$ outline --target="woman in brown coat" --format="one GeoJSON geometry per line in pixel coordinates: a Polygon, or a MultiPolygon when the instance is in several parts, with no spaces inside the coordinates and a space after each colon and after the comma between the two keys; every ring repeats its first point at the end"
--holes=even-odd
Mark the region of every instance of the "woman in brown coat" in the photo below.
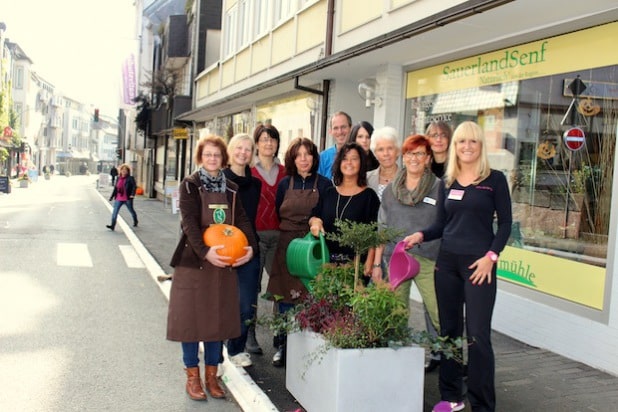
{"type": "Polygon", "coordinates": [[[215,399],[226,396],[217,381],[217,366],[222,356],[222,340],[240,336],[240,321],[238,280],[234,268],[248,262],[252,257],[257,244],[251,225],[237,196],[237,186],[225,178],[221,170],[228,163],[226,145],[220,137],[210,136],[200,139],[197,145],[195,159],[201,166],[199,170],[183,180],[179,188],[182,235],[170,263],[174,270],[168,313],[167,340],[182,342],[183,358],[187,375],[186,390],[192,400],[206,400],[200,376],[198,352],[199,342],[204,342],[204,353],[206,369],[206,388],[215,399]],[[216,253],[223,245],[208,247],[203,243],[203,232],[211,223],[225,223],[234,225],[241,229],[249,241],[245,255],[230,266],[229,259],[216,253]]]}

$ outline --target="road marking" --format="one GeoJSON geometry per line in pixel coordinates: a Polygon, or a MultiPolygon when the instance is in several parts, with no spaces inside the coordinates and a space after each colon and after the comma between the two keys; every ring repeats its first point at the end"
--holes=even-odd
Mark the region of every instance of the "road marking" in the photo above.
{"type": "Polygon", "coordinates": [[[57,248],[57,264],[60,266],[85,267],[93,267],[92,261],[87,244],[79,243],[58,243],[57,248]]]}
{"type": "Polygon", "coordinates": [[[130,245],[119,245],[120,252],[122,254],[126,264],[130,268],[144,268],[145,266],[143,262],[138,255],[134,248],[130,245]]]}

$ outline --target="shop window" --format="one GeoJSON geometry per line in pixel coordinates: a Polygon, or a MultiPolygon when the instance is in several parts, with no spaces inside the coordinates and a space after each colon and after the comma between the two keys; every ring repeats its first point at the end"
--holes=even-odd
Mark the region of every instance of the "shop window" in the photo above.
{"type": "Polygon", "coordinates": [[[500,170],[507,176],[511,188],[514,223],[510,242],[511,246],[602,267],[606,265],[618,117],[618,67],[612,66],[521,80],[409,98],[406,103],[406,133],[423,133],[429,121],[444,120],[453,127],[466,120],[476,121],[483,127],[492,168],[500,170]],[[565,143],[565,131],[576,127],[584,131],[583,145],[575,151],[565,143]],[[568,87],[579,75],[587,88],[575,97],[568,87]]]}

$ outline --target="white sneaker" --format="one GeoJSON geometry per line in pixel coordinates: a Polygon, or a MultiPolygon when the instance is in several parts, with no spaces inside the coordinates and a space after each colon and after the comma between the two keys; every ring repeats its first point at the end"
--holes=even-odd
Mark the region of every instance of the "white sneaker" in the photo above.
{"type": "Polygon", "coordinates": [[[246,352],[242,352],[238,354],[233,356],[230,356],[230,361],[235,365],[241,367],[245,367],[252,366],[252,363],[250,355],[246,352]]]}

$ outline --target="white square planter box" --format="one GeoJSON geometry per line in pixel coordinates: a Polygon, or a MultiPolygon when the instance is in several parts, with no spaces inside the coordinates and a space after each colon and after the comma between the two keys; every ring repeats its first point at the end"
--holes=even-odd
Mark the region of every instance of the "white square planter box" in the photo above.
{"type": "Polygon", "coordinates": [[[324,341],[321,335],[310,332],[300,332],[289,335],[287,340],[286,387],[290,392],[308,412],[363,412],[388,411],[423,412],[424,378],[424,349],[420,347],[404,347],[397,349],[386,348],[370,349],[342,349],[332,348],[324,353],[324,341]]]}

